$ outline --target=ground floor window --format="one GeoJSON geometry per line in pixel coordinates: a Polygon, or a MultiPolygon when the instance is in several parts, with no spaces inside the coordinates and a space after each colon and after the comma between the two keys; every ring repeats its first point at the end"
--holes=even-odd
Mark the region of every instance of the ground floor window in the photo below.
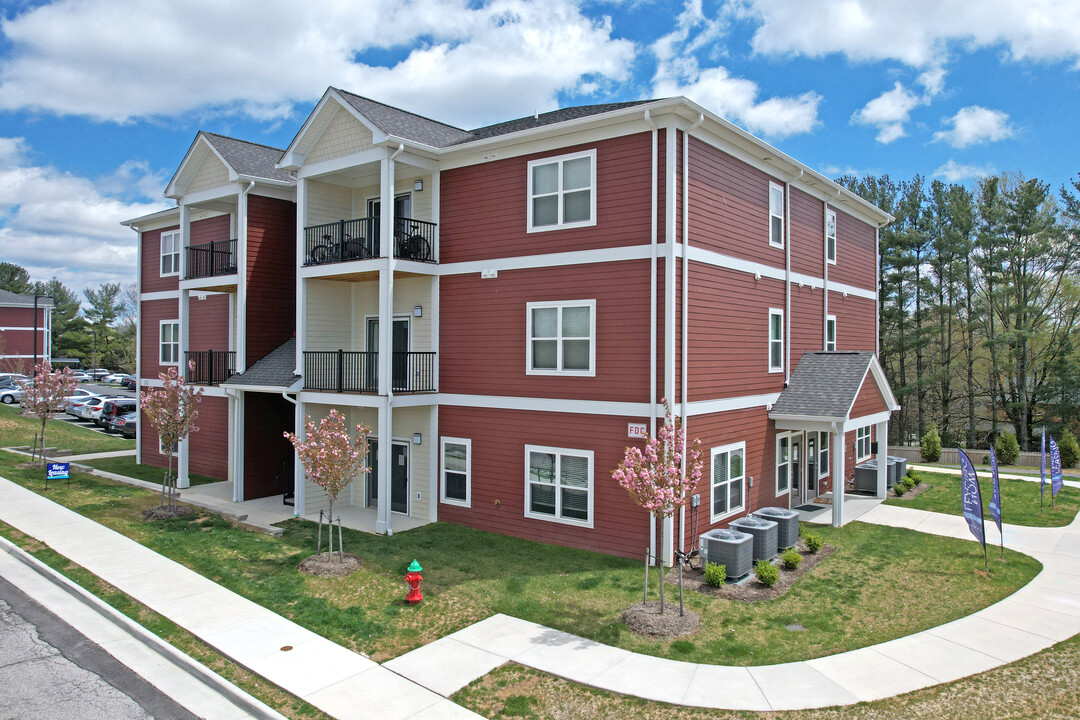
{"type": "Polygon", "coordinates": [[[713,448],[711,452],[711,521],[715,522],[744,508],[745,504],[745,442],[713,448]]]}
{"type": "Polygon", "coordinates": [[[869,425],[856,430],[856,461],[858,462],[870,457],[871,453],[871,429],[869,425]]]}
{"type": "Polygon", "coordinates": [[[818,469],[819,477],[825,477],[830,473],[829,458],[830,436],[828,432],[818,432],[818,454],[819,458],[818,465],[818,469]]]}
{"type": "Polygon", "coordinates": [[[471,506],[471,440],[445,437],[442,440],[441,452],[442,458],[442,502],[450,504],[457,504],[467,507],[471,506]]]}
{"type": "Polygon", "coordinates": [[[789,486],[789,479],[791,476],[791,437],[788,435],[781,435],[776,438],[776,494],[780,495],[788,492],[789,486]]]}
{"type": "Polygon", "coordinates": [[[593,518],[593,453],[589,451],[525,445],[526,482],[525,516],[591,527],[593,518]]]}

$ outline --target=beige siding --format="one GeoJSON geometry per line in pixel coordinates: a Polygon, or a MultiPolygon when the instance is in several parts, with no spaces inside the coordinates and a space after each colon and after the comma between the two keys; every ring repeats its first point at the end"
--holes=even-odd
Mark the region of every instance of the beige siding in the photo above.
{"type": "Polygon", "coordinates": [[[192,193],[215,188],[228,184],[229,180],[228,168],[213,154],[209,152],[184,192],[192,193]]]}
{"type": "Polygon", "coordinates": [[[346,110],[340,108],[306,157],[304,163],[309,165],[359,152],[372,146],[372,132],[346,110]]]}
{"type": "MultiPolygon", "coordinates": [[[[364,506],[366,473],[358,472],[355,481],[340,492],[335,505],[340,508],[349,505],[364,506]]],[[[359,423],[372,427],[374,435],[377,427],[377,410],[373,408],[337,408],[346,418],[350,431],[359,423]]],[[[328,495],[308,478],[305,482],[306,513],[310,514],[328,509],[328,495]]],[[[326,417],[334,406],[325,404],[314,404],[308,403],[305,411],[317,424],[326,417]]]]}
{"type": "Polygon", "coordinates": [[[348,316],[343,310],[348,304],[350,285],[346,283],[324,280],[307,280],[306,344],[304,349],[310,351],[327,351],[352,348],[352,334],[348,316]]]}
{"type": "Polygon", "coordinates": [[[431,485],[431,464],[428,443],[434,441],[429,435],[429,409],[425,407],[394,408],[393,415],[393,437],[409,441],[409,516],[427,521],[430,512],[429,489],[431,485]],[[415,432],[422,433],[422,445],[412,444],[412,437],[415,432]]]}
{"type": "Polygon", "coordinates": [[[350,189],[339,185],[311,180],[308,184],[307,216],[305,226],[316,225],[361,217],[353,214],[350,189]]]}
{"type": "Polygon", "coordinates": [[[432,281],[428,278],[405,278],[396,280],[394,290],[394,306],[393,310],[395,315],[408,315],[410,319],[411,351],[432,351],[431,338],[431,323],[432,319],[431,304],[431,291],[432,281]],[[416,317],[412,314],[415,305],[420,305],[423,309],[421,317],[416,317]]]}
{"type": "MultiPolygon", "coordinates": [[[[431,208],[432,204],[431,181],[430,176],[424,176],[424,190],[418,192],[414,190],[414,182],[416,178],[396,179],[395,184],[395,195],[407,192],[410,193],[412,206],[411,217],[418,220],[431,221],[431,208]]],[[[369,200],[380,196],[380,189],[378,185],[369,185],[353,189],[353,217],[367,217],[367,204],[369,200]]]]}

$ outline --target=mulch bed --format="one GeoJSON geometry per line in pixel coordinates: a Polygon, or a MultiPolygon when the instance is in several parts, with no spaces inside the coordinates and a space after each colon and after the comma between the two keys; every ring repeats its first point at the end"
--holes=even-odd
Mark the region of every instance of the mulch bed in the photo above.
{"type": "Polygon", "coordinates": [[[924,481],[901,496],[896,495],[896,493],[890,490],[889,495],[891,498],[903,501],[911,500],[930,489],[931,485],[924,481]]]}
{"type": "MultiPolygon", "coordinates": [[[[796,581],[833,553],[837,548],[826,544],[816,553],[809,553],[804,541],[800,539],[797,548],[804,558],[796,570],[785,570],[781,564],[778,565],[780,576],[776,584],[771,588],[760,583],[752,572],[749,578],[738,584],[726,584],[718,588],[709,586],[705,581],[703,569],[693,568],[683,570],[683,581],[685,589],[697,591],[704,594],[722,598],[747,602],[757,602],[775,599],[785,594],[796,581]]],[[[668,585],[678,585],[678,568],[673,566],[666,576],[668,585]]]]}
{"type": "Polygon", "coordinates": [[[636,634],[654,638],[669,638],[690,634],[699,628],[699,617],[687,607],[680,617],[677,592],[673,602],[665,601],[664,615],[660,615],[660,605],[658,601],[632,605],[620,617],[630,630],[636,634]]]}
{"type": "Polygon", "coordinates": [[[310,556],[301,561],[297,569],[304,573],[321,577],[338,577],[347,576],[358,570],[362,562],[360,557],[351,553],[343,553],[340,557],[337,551],[333,553],[325,552],[310,556]]]}
{"type": "Polygon", "coordinates": [[[193,515],[194,511],[191,507],[183,505],[177,505],[170,509],[165,506],[160,506],[152,507],[142,512],[141,516],[143,520],[152,521],[171,519],[186,517],[193,515]]]}

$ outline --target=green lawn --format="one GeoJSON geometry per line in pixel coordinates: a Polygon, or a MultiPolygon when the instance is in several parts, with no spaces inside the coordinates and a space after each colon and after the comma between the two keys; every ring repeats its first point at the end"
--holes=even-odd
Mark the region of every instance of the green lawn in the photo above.
{"type": "MultiPolygon", "coordinates": [[[[141,465],[136,463],[133,455],[124,457],[104,458],[85,461],[81,463],[98,469],[151,482],[161,483],[163,480],[164,468],[148,465],[141,465]]],[[[191,485],[197,485],[220,482],[220,479],[189,473],[191,485]]],[[[174,459],[174,473],[176,468],[176,463],[174,459]]]]}
{"type": "MultiPolygon", "coordinates": [[[[46,442],[49,447],[72,450],[77,454],[131,449],[135,448],[135,441],[97,432],[60,420],[50,420],[46,427],[46,442]]],[[[23,415],[20,407],[0,405],[0,447],[33,445],[35,434],[40,431],[40,421],[33,416],[23,415]]]]}
{"type": "MultiPolygon", "coordinates": [[[[1040,483],[1001,479],[1000,484],[1001,492],[1002,518],[1003,523],[1041,527],[1059,527],[1071,523],[1080,507],[1080,490],[1066,486],[1058,494],[1052,508],[1049,482],[1046,489],[1044,507],[1040,509],[1040,483]]],[[[911,500],[891,495],[885,502],[888,504],[955,515],[962,515],[960,484],[960,475],[915,471],[931,488],[911,500]]],[[[988,473],[979,472],[980,483],[985,519],[990,523],[989,503],[992,496],[992,482],[988,473]]]]}
{"type": "MultiPolygon", "coordinates": [[[[388,537],[345,531],[346,549],[363,557],[362,569],[346,579],[316,578],[299,573],[295,566],[314,551],[316,526],[296,519],[285,523],[281,539],[242,530],[223,519],[200,512],[193,518],[145,524],[136,517],[141,510],[157,503],[157,494],[75,472],[70,489],[62,484],[49,491],[51,498],[118,531],[330,639],[384,661],[491,615],[498,611],[628,649],[685,660],[742,665],[787,662],[858,648],[941,624],[996,602],[1030,580],[1041,568],[1036,560],[1007,550],[1007,563],[993,562],[990,578],[977,574],[984,560],[975,543],[856,523],[841,529],[819,528],[826,541],[839,549],[778,600],[752,605],[688,592],[688,604],[701,615],[704,627],[696,636],[675,643],[644,640],[629,633],[618,619],[620,612],[641,599],[642,565],[637,561],[537,543],[442,523],[388,537]],[[403,604],[405,568],[414,557],[423,565],[425,602],[415,608],[403,604]],[[783,626],[799,622],[808,630],[792,634],[783,626]]],[[[1,475],[41,492],[39,473],[16,468],[12,461],[0,457],[1,475]]],[[[668,598],[677,597],[676,588],[669,586],[668,598]]]]}

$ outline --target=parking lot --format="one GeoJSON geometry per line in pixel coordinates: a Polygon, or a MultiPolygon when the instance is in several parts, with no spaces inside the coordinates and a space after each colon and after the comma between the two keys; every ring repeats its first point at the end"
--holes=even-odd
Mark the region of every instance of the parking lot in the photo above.
{"type": "MultiPolygon", "coordinates": [[[[136,398],[136,392],[125,388],[89,382],[79,384],[80,388],[107,398],[136,398]]],[[[79,419],[65,413],[55,415],[55,419],[62,420],[98,432],[105,434],[104,428],[99,427],[91,420],[79,419]]]]}

